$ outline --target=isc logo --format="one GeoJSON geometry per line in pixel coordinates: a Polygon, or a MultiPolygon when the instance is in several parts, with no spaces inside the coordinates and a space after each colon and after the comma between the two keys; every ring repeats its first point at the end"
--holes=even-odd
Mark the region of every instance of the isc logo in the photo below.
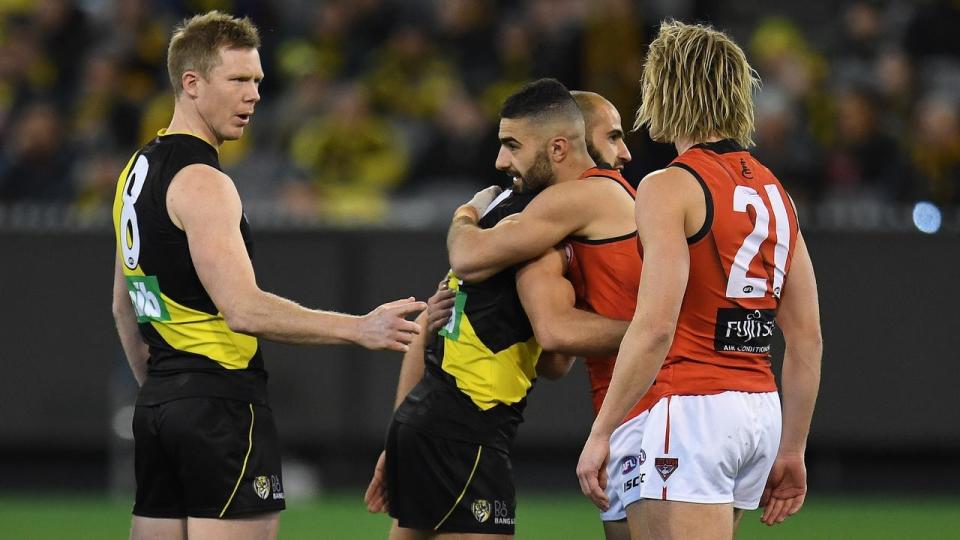
{"type": "Polygon", "coordinates": [[[169,321],[170,317],[167,309],[162,299],[157,278],[153,276],[127,276],[126,281],[128,290],[137,318],[138,323],[153,321],[169,321]]]}

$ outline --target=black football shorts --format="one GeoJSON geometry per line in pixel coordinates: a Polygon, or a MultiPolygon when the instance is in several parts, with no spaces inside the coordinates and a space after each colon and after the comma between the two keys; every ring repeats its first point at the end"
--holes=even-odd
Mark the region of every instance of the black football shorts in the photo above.
{"type": "Polygon", "coordinates": [[[386,447],[386,475],[390,515],[397,519],[400,527],[429,531],[513,535],[514,531],[516,500],[509,454],[490,447],[432,436],[407,425],[394,421],[389,428],[386,447]]]}
{"type": "Polygon", "coordinates": [[[136,406],[134,416],[136,496],[133,514],[144,517],[171,518],[195,517],[208,518],[226,518],[279,511],[285,508],[278,438],[270,407],[235,400],[209,397],[179,399],[154,406],[136,406]]]}

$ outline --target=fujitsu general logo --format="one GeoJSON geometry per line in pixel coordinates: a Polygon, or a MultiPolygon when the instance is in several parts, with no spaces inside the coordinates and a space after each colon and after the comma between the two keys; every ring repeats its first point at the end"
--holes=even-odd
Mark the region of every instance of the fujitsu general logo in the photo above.
{"type": "Polygon", "coordinates": [[[745,342],[749,342],[754,339],[767,338],[773,336],[774,323],[772,320],[768,321],[763,320],[760,310],[754,310],[746,315],[746,320],[738,321],[727,321],[726,338],[735,337],[745,342]]]}
{"type": "Polygon", "coordinates": [[[719,352],[743,352],[761,354],[769,353],[771,339],[774,335],[775,323],[775,310],[748,310],[738,308],[718,308],[715,335],[715,350],[719,352]]]}

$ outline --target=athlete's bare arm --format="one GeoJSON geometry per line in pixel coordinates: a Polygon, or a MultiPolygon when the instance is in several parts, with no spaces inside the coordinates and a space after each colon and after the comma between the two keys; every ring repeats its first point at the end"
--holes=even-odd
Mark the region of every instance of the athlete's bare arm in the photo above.
{"type": "Polygon", "coordinates": [[[590,237],[613,237],[632,232],[632,224],[629,219],[618,219],[609,209],[622,205],[628,217],[630,212],[628,199],[620,186],[611,181],[603,179],[592,179],[587,181],[566,181],[549,187],[535,197],[522,212],[501,220],[496,226],[486,229],[478,228],[479,215],[471,205],[464,205],[457,210],[448,233],[447,244],[451,266],[457,276],[467,281],[482,281],[511,265],[526,261],[543,253],[571,235],[590,237]]]}
{"type": "Polygon", "coordinates": [[[239,228],[242,212],[241,202],[233,182],[224,174],[209,166],[196,164],[182,169],[173,179],[167,193],[168,212],[175,225],[185,231],[193,263],[202,284],[232,330],[276,341],[297,344],[334,344],[353,343],[372,349],[406,350],[413,339],[420,331],[420,326],[404,317],[422,311],[426,305],[409,298],[382,305],[365,316],[355,316],[326,311],[307,309],[291,301],[259,289],[239,228]]]}
{"type": "Polygon", "coordinates": [[[813,267],[803,237],[798,235],[793,261],[785,283],[776,319],[784,335],[786,345],[782,373],[782,409],[783,420],[780,447],[761,500],[764,510],[761,520],[768,525],[778,523],[801,509],[806,491],[805,448],[819,387],[822,351],[822,342],[817,287],[813,267]]]}
{"type": "Polygon", "coordinates": [[[133,309],[119,258],[115,262],[115,276],[113,290],[112,310],[122,347],[137,383],[142,386],[147,376],[147,361],[149,356],[148,345],[143,341],[133,309]]]}
{"type": "MultiPolygon", "coordinates": [[[[403,357],[395,399],[394,409],[398,408],[409,392],[423,379],[425,366],[424,361],[426,341],[443,325],[439,321],[449,319],[453,303],[454,293],[446,288],[446,280],[443,280],[435,294],[427,302],[428,308],[417,317],[416,322],[427,331],[415,336],[403,357]]],[[[385,476],[385,451],[382,451],[375,466],[374,474],[363,497],[369,511],[375,513],[389,511],[389,506],[385,476]]]]}
{"type": "Polygon", "coordinates": [[[599,482],[599,476],[609,452],[609,437],[629,411],[650,387],[662,365],[673,339],[689,274],[689,252],[686,239],[703,225],[702,211],[698,222],[690,217],[698,215],[697,211],[705,206],[703,192],[692,175],[678,168],[669,168],[649,174],[639,185],[636,201],[636,218],[638,234],[644,249],[644,264],[640,279],[636,312],[621,345],[608,391],[585,446],[577,470],[582,492],[604,510],[608,502],[599,482]]]}
{"type": "Polygon", "coordinates": [[[573,286],[564,276],[566,263],[561,250],[551,248],[544,254],[526,264],[517,271],[516,280],[518,294],[539,343],[544,350],[578,356],[596,356],[616,353],[629,323],[604,317],[591,312],[575,308],[575,294],[573,286]]]}

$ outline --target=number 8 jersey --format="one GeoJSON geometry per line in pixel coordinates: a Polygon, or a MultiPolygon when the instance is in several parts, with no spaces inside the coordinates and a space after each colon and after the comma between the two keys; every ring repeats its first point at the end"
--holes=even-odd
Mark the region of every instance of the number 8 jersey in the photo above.
{"type": "MultiPolygon", "coordinates": [[[[158,136],[135,154],[119,177],[113,210],[118,255],[142,336],[149,347],[148,377],[140,393],[138,405],[151,405],[185,397],[214,396],[259,403],[266,403],[266,375],[256,338],[232,331],[204,288],[192,263],[186,233],[172,222],[167,211],[166,196],[169,185],[178,172],[189,165],[203,164],[220,170],[217,150],[201,138],[185,133],[166,133],[162,129],[158,136]]],[[[243,216],[238,224],[249,254],[252,248],[248,224],[243,216]]]]}
{"type": "Polygon", "coordinates": [[[669,166],[684,168],[697,179],[704,191],[706,206],[704,227],[689,239],[690,272],[673,342],[653,389],[660,395],[706,395],[729,391],[760,392],[777,391],[770,363],[770,349],[782,287],[790,266],[798,231],[798,223],[793,205],[777,178],[748,152],[729,139],[719,142],[696,145],[676,158],[669,166]]]}

